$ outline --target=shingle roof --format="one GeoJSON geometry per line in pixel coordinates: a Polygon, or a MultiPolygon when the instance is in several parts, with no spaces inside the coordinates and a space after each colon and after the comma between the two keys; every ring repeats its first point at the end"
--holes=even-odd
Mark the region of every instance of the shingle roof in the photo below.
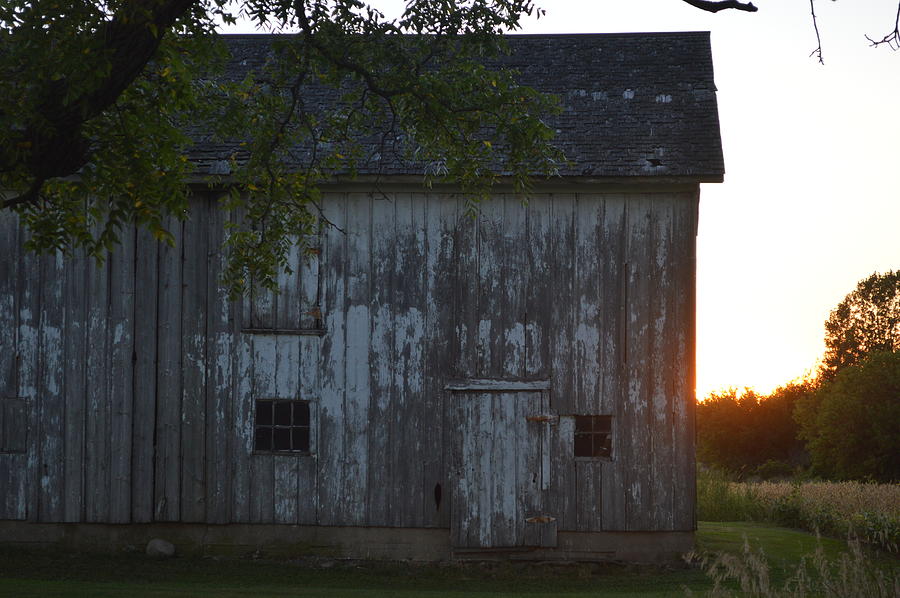
{"type": "MultiPolygon", "coordinates": [[[[545,119],[556,131],[555,143],[572,163],[560,171],[562,176],[613,177],[681,176],[707,180],[719,180],[724,172],[709,36],[708,32],[667,33],[516,35],[508,37],[511,54],[497,60],[497,64],[520,71],[519,83],[560,96],[563,112],[545,119]]],[[[237,76],[263,65],[269,53],[271,35],[234,35],[225,37],[232,56],[226,75],[237,76]]],[[[359,174],[402,175],[421,175],[425,167],[373,150],[368,161],[360,165],[359,174]]],[[[201,142],[190,152],[201,173],[217,169],[235,149],[235,145],[201,142]]]]}

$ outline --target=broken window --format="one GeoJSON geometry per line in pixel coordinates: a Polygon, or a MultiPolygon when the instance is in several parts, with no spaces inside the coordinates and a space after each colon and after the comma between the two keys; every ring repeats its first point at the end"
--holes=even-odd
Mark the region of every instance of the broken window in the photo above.
{"type": "Polygon", "coordinates": [[[255,421],[254,450],[260,452],[281,452],[304,453],[310,452],[310,410],[308,401],[296,400],[261,399],[255,402],[255,421]]]}
{"type": "Polygon", "coordinates": [[[598,416],[575,416],[574,449],[574,456],[579,457],[602,458],[611,458],[612,440],[612,417],[607,415],[598,416]]]}

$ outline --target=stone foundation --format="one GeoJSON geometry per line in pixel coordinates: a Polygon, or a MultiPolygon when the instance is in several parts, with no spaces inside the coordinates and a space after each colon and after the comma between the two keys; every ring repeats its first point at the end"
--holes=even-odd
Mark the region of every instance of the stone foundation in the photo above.
{"type": "Polygon", "coordinates": [[[178,554],[235,556],[256,555],[272,557],[320,556],[334,558],[430,561],[471,560],[616,561],[664,563],[679,561],[680,555],[693,549],[693,532],[558,532],[557,548],[539,548],[464,550],[451,548],[449,530],[436,528],[335,527],[252,524],[213,525],[176,523],[130,524],[33,523],[21,521],[0,521],[0,545],[105,552],[142,551],[152,538],[162,538],[175,544],[178,554]]]}

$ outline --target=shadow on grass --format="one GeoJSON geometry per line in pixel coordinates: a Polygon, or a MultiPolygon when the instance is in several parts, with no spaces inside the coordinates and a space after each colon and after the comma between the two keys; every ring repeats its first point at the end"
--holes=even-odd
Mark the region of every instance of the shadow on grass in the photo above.
{"type": "MultiPolygon", "coordinates": [[[[102,555],[51,551],[0,550],[0,596],[136,596],[327,596],[468,596],[481,593],[497,596],[684,596],[686,587],[696,594],[712,588],[712,582],[697,568],[668,568],[613,564],[579,564],[559,565],[520,563],[496,563],[449,565],[426,565],[407,563],[354,562],[315,559],[271,561],[260,559],[224,559],[181,557],[168,560],[151,560],[141,554],[102,555]]],[[[810,534],[756,523],[701,523],[697,536],[698,550],[741,553],[745,535],[753,546],[761,547],[771,561],[773,581],[791,573],[802,556],[814,552],[818,540],[810,534]]],[[[822,547],[829,556],[842,552],[845,543],[822,538],[822,547]]]]}

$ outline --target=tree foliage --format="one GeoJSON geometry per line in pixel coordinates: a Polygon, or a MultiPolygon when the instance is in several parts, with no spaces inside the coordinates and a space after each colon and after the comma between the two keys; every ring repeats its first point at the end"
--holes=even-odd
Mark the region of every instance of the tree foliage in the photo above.
{"type": "Polygon", "coordinates": [[[159,239],[170,240],[168,217],[186,218],[193,164],[186,157],[198,129],[209,141],[243,139],[242,150],[232,158],[229,194],[223,197],[223,207],[241,213],[244,225],[231,230],[229,282],[238,289],[248,277],[271,284],[291,242],[318,227],[319,184],[338,174],[352,176],[361,157],[357,141],[390,128],[419,162],[431,166],[431,178],[455,180],[473,200],[485,195],[502,176],[523,192],[531,176],[552,175],[563,156],[551,145],[552,132],[541,118],[556,107],[554,99],[517,85],[512,73],[485,69],[484,60],[505,51],[500,33],[517,29],[521,18],[536,11],[530,0],[411,0],[401,18],[390,20],[361,0],[120,0],[14,1],[0,7],[0,182],[4,207],[15,209],[31,232],[28,247],[39,250],[82,248],[96,257],[115,246],[121,229],[134,223],[150,228],[159,239]],[[236,82],[219,76],[227,54],[217,35],[217,21],[232,22],[237,15],[252,19],[263,31],[295,31],[273,45],[273,58],[261,69],[236,82]],[[304,93],[311,85],[333,88],[335,103],[325,109],[304,104],[304,93]],[[313,158],[298,166],[292,151],[299,146],[314,147],[313,158]]]}
{"type": "Polygon", "coordinates": [[[900,351],[900,270],[880,274],[876,272],[858,283],[855,289],[844,298],[831,313],[825,324],[826,333],[825,338],[826,351],[822,366],[823,377],[827,379],[833,378],[837,372],[846,367],[858,364],[870,354],[879,351],[900,351]]]}
{"type": "Polygon", "coordinates": [[[734,388],[711,394],[703,401],[697,404],[697,443],[698,459],[703,463],[734,473],[750,474],[769,461],[787,463],[796,466],[804,462],[803,448],[797,436],[798,427],[792,416],[794,406],[798,401],[814,392],[814,383],[810,381],[788,383],[765,396],[750,390],[740,393],[734,388]]]}
{"type": "Polygon", "coordinates": [[[800,426],[800,436],[806,443],[815,472],[828,478],[872,480],[887,482],[900,480],[900,365],[900,352],[875,352],[857,364],[842,369],[816,393],[806,397],[796,405],[795,417],[800,426]]]}

